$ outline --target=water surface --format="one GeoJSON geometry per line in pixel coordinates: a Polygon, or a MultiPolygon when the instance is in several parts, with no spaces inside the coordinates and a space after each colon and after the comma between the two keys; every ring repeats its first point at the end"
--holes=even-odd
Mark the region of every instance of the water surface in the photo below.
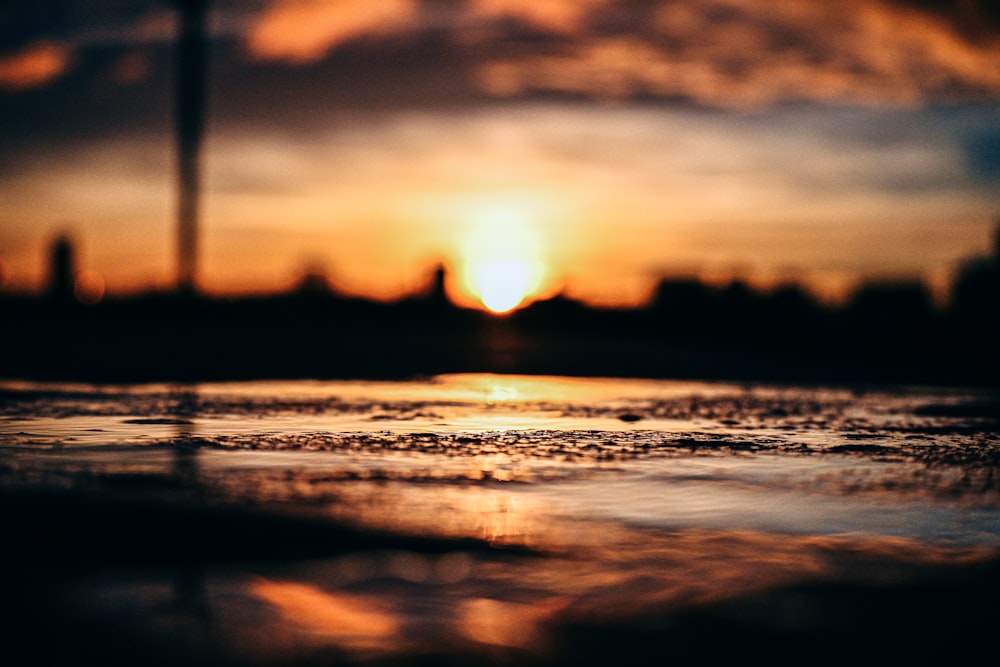
{"type": "Polygon", "coordinates": [[[980,609],[969,592],[995,584],[1000,540],[998,396],[984,391],[911,387],[867,389],[495,375],[451,375],[404,382],[333,381],[101,386],[5,382],[0,389],[0,483],[16,546],[8,551],[25,619],[38,615],[89,628],[72,639],[105,662],[115,658],[177,662],[299,664],[394,662],[597,662],[615,657],[664,659],[667,636],[674,656],[727,657],[698,638],[723,630],[754,645],[778,638],[786,645],[872,630],[865,609],[898,630],[907,614],[934,614],[945,635],[950,623],[993,622],[996,612],[980,609]],[[98,637],[130,638],[111,651],[98,637]],[[939,606],[946,602],[964,607],[945,619],[939,606]]]}

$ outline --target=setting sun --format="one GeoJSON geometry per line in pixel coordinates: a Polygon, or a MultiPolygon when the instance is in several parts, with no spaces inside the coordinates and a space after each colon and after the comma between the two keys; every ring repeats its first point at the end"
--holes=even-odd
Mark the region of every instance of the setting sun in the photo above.
{"type": "Polygon", "coordinates": [[[533,216],[523,202],[508,200],[479,202],[468,226],[461,253],[463,289],[487,309],[498,314],[505,313],[525,304],[541,290],[547,272],[537,227],[532,224],[533,216]]]}
{"type": "Polygon", "coordinates": [[[528,291],[531,278],[531,268],[527,262],[512,260],[492,260],[472,267],[473,279],[481,301],[490,310],[498,314],[507,312],[515,308],[523,302],[528,291]]]}

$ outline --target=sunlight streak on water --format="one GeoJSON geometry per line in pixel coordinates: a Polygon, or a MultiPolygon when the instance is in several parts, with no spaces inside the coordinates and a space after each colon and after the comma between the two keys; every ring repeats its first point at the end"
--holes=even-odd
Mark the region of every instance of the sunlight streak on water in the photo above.
{"type": "MultiPolygon", "coordinates": [[[[67,468],[113,475],[165,457],[159,452],[181,444],[201,451],[197,464],[203,477],[221,477],[233,469],[254,482],[228,481],[225,488],[260,496],[276,484],[268,478],[287,471],[298,489],[341,487],[350,479],[379,479],[405,485],[409,482],[515,484],[517,496],[540,493],[564,502],[572,498],[574,512],[649,525],[732,525],[754,529],[930,535],[953,535],[955,530],[935,528],[935,520],[955,525],[954,511],[936,508],[973,505],[993,512],[999,499],[996,483],[981,464],[997,444],[993,421],[971,417],[921,416],[921,406],[960,404],[968,395],[918,389],[857,395],[844,390],[659,381],[483,375],[451,375],[410,382],[263,382],[207,384],[194,387],[96,387],[6,383],[11,406],[3,417],[4,449],[17,448],[17,467],[67,468]],[[927,461],[953,465],[956,475],[948,475],[948,466],[928,469],[927,461]],[[905,503],[877,512],[877,502],[905,503]],[[326,474],[326,485],[312,478],[326,474]]],[[[996,528],[989,518],[986,533],[996,528]]]]}

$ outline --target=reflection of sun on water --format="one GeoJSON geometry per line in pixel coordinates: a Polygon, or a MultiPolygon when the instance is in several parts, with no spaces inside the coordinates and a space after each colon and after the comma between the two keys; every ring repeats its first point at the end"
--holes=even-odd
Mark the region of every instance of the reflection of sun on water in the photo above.
{"type": "Polygon", "coordinates": [[[393,639],[398,636],[400,622],[378,596],[352,595],[335,591],[326,591],[311,584],[277,581],[261,578],[251,583],[250,590],[253,596],[267,603],[280,613],[287,621],[321,634],[347,649],[391,651],[394,647],[393,639]]]}
{"type": "Polygon", "coordinates": [[[490,381],[484,389],[486,396],[486,401],[488,405],[496,405],[506,403],[517,400],[520,394],[515,383],[507,382],[505,378],[500,378],[495,381],[490,381]]]}
{"type": "Polygon", "coordinates": [[[487,202],[473,214],[461,253],[463,290],[475,297],[488,309],[496,313],[506,313],[524,304],[541,290],[546,271],[536,230],[531,223],[531,213],[515,202],[487,202]]]}

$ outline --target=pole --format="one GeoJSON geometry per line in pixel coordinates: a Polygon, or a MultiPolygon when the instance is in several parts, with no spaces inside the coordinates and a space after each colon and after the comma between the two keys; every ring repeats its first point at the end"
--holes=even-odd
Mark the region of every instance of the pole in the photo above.
{"type": "Polygon", "coordinates": [[[174,0],[181,13],[176,79],[176,119],[178,162],[178,289],[180,293],[195,294],[197,286],[198,229],[199,225],[201,165],[200,158],[204,127],[206,45],[205,40],[205,28],[208,0],[174,0]]]}

